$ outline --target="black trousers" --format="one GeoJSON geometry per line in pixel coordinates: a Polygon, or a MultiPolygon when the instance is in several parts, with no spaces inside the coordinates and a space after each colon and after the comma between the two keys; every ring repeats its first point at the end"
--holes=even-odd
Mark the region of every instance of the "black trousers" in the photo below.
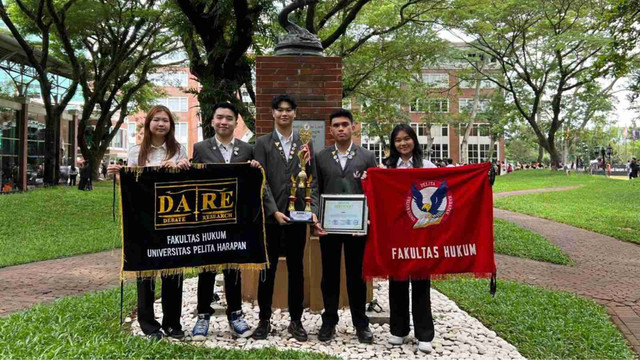
{"type": "Polygon", "coordinates": [[[75,175],[71,175],[69,181],[69,186],[75,186],[76,184],[76,177],[75,175]]]}
{"type": "Polygon", "coordinates": [[[341,258],[343,243],[345,255],[345,268],[348,296],[353,325],[357,328],[363,328],[369,326],[369,320],[365,313],[366,301],[366,284],[362,277],[362,267],[366,237],[357,237],[350,235],[327,235],[320,238],[322,261],[322,280],[321,284],[324,306],[324,311],[322,315],[323,324],[335,326],[339,319],[338,314],[340,287],[341,258]]]}
{"type": "Polygon", "coordinates": [[[389,284],[390,320],[390,331],[392,335],[403,337],[409,334],[410,330],[409,299],[409,283],[411,283],[412,291],[412,308],[414,328],[414,332],[418,341],[432,341],[435,334],[430,302],[430,280],[395,281],[390,279],[389,284]]]}
{"type": "Polygon", "coordinates": [[[155,279],[138,279],[137,284],[138,306],[138,321],[144,334],[150,334],[157,331],[161,328],[167,329],[169,327],[177,329],[181,329],[180,319],[181,317],[182,303],[183,275],[162,276],[161,297],[163,313],[162,325],[155,320],[153,305],[155,294],[155,279]]]}
{"type": "Polygon", "coordinates": [[[300,320],[303,312],[304,290],[303,258],[306,239],[307,224],[296,224],[286,225],[266,224],[267,249],[270,265],[266,272],[264,281],[260,280],[258,288],[258,300],[260,311],[259,320],[269,320],[272,313],[271,309],[273,296],[275,277],[278,264],[278,259],[282,250],[285,254],[288,273],[288,306],[291,320],[300,320]]]}
{"type": "MultiPolygon", "coordinates": [[[[232,313],[241,310],[242,301],[241,294],[241,272],[238,270],[223,270],[224,279],[225,293],[227,304],[226,315],[229,320],[232,313]]],[[[215,283],[216,272],[201,272],[198,277],[197,300],[197,308],[198,314],[213,314],[214,310],[211,306],[213,299],[213,294],[215,283]]]]}

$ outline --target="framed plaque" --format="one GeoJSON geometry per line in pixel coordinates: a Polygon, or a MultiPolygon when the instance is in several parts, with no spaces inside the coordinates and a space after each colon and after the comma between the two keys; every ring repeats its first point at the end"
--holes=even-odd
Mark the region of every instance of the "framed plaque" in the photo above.
{"type": "Polygon", "coordinates": [[[323,194],[321,197],[321,217],[320,221],[323,228],[328,234],[367,234],[368,209],[365,195],[359,194],[323,194]]]}

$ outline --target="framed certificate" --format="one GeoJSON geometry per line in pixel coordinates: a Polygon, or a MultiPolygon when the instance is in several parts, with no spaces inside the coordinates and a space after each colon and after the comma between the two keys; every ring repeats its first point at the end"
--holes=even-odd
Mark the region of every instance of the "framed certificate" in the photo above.
{"type": "Polygon", "coordinates": [[[365,195],[359,194],[323,194],[321,197],[321,225],[326,232],[330,234],[367,234],[368,209],[365,195]]]}

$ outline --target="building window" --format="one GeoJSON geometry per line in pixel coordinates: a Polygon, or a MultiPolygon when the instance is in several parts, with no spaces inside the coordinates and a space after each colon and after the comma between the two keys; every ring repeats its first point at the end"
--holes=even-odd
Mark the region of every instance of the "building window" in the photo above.
{"type": "Polygon", "coordinates": [[[177,122],[179,123],[175,123],[175,137],[178,142],[183,146],[186,148],[184,149],[188,148],[188,123],[182,122],[177,122]]]}
{"type": "Polygon", "coordinates": [[[128,122],[127,125],[127,132],[128,144],[132,145],[136,144],[137,126],[137,122],[128,122]]]}
{"type": "MultiPolygon", "coordinates": [[[[471,113],[473,109],[473,98],[460,98],[459,101],[459,113],[471,113]]],[[[489,100],[480,100],[479,105],[479,112],[483,112],[487,110],[489,105],[489,100]]]]}
{"type": "Polygon", "coordinates": [[[118,129],[117,133],[116,134],[113,138],[111,142],[110,147],[113,148],[121,149],[125,148],[126,140],[123,129],[118,129]]]}
{"type": "Polygon", "coordinates": [[[150,74],[148,77],[151,82],[156,86],[179,87],[188,87],[188,73],[183,71],[180,72],[166,72],[150,74]]]}
{"type": "Polygon", "coordinates": [[[441,130],[441,136],[448,136],[448,126],[447,124],[443,124],[441,130]]]}
{"type": "Polygon", "coordinates": [[[156,105],[162,105],[168,107],[171,112],[188,112],[188,98],[184,97],[170,97],[168,98],[160,98],[156,100],[156,105]]]}
{"type": "Polygon", "coordinates": [[[384,148],[383,150],[381,144],[377,143],[368,143],[363,146],[374,153],[378,163],[382,163],[382,160],[385,158],[384,153],[384,148]]]}
{"type": "Polygon", "coordinates": [[[0,108],[0,192],[7,192],[15,190],[18,183],[19,169],[19,142],[18,128],[16,116],[16,111],[9,108],[0,108]]]}
{"type": "Polygon", "coordinates": [[[449,87],[449,74],[445,73],[423,73],[422,76],[423,81],[428,87],[435,88],[445,88],[449,87]]]}
{"type": "Polygon", "coordinates": [[[417,99],[411,104],[410,111],[413,112],[418,112],[441,113],[445,113],[449,112],[449,99],[417,99]]]}
{"type": "MultiPolygon", "coordinates": [[[[476,80],[461,80],[460,83],[460,88],[465,89],[475,89],[476,84],[476,80]]],[[[487,80],[481,80],[480,83],[480,89],[490,89],[497,88],[497,86],[494,82],[487,80]]]]}
{"type": "MultiPolygon", "coordinates": [[[[477,163],[489,161],[488,157],[491,144],[468,144],[468,151],[469,163],[477,163]]],[[[493,146],[494,151],[491,160],[497,160],[498,153],[497,152],[497,146],[495,143],[493,146]]]]}
{"type": "Polygon", "coordinates": [[[427,144],[422,144],[423,150],[423,154],[427,159],[432,160],[441,160],[449,158],[448,144],[434,143],[432,145],[430,151],[427,144]]]}

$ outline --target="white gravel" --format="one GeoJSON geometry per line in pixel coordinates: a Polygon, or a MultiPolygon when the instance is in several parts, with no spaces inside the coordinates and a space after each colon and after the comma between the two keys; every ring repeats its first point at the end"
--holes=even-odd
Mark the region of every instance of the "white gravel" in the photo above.
{"type": "MultiPolygon", "coordinates": [[[[272,332],[267,340],[259,341],[232,337],[224,310],[218,312],[212,317],[207,341],[195,342],[210,347],[253,349],[271,346],[279,348],[320,352],[337,356],[346,359],[372,359],[376,358],[393,359],[411,359],[416,358],[437,359],[524,359],[513,345],[508,343],[460,308],[455,303],[432,288],[431,293],[431,302],[435,325],[435,338],[432,343],[434,351],[429,355],[417,351],[417,340],[410,334],[411,342],[400,346],[393,346],[387,343],[389,335],[389,324],[371,324],[371,329],[374,334],[374,344],[368,345],[358,343],[348,309],[339,311],[340,318],[336,336],[332,341],[323,343],[317,340],[317,334],[322,322],[320,314],[313,314],[305,310],[302,320],[305,328],[309,334],[309,340],[303,343],[296,341],[286,330],[289,323],[289,314],[285,311],[275,310],[271,320],[272,332]]],[[[195,313],[196,303],[197,277],[184,280],[182,322],[183,328],[189,335],[197,319],[195,313]]],[[[384,281],[374,283],[374,297],[384,309],[388,309],[388,283],[384,281]]],[[[258,305],[244,302],[243,310],[247,321],[254,329],[258,322],[258,305]]],[[[219,305],[225,306],[224,292],[221,286],[222,275],[219,274],[215,290],[222,298],[219,305]]],[[[143,335],[136,320],[127,317],[126,322],[131,322],[133,333],[137,335],[143,335]]],[[[156,318],[161,319],[162,315],[160,300],[155,303],[156,318]]]]}

